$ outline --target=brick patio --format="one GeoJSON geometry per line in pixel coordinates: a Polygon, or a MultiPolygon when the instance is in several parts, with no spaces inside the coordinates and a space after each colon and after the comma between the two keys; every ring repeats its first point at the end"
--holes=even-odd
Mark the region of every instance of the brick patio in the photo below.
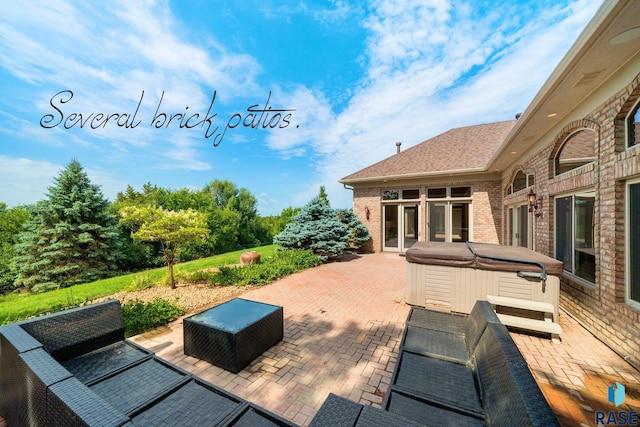
{"type": "MultiPolygon", "coordinates": [[[[155,352],[160,356],[206,380],[302,425],[307,425],[330,392],[366,404],[380,406],[393,372],[402,331],[409,308],[404,302],[405,260],[396,254],[379,253],[359,256],[346,256],[340,261],[327,264],[293,275],[267,286],[243,293],[243,298],[284,306],[285,338],[236,375],[202,361],[183,354],[183,335],[181,318],[166,327],[132,338],[135,342],[155,352]]],[[[640,408],[640,373],[561,311],[560,322],[563,328],[562,343],[553,345],[549,339],[522,334],[512,333],[542,390],[562,424],[568,426],[595,425],[595,410],[631,410],[640,408]],[[625,385],[627,398],[624,404],[615,409],[607,400],[607,387],[617,381],[625,385]]]]}

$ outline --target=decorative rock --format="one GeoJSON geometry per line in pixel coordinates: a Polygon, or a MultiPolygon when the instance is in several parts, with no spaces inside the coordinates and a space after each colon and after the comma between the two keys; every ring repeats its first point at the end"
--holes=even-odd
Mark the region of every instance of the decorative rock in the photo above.
{"type": "Polygon", "coordinates": [[[252,251],[249,251],[242,253],[240,257],[241,264],[244,266],[256,263],[260,263],[260,255],[258,252],[252,251]]]}

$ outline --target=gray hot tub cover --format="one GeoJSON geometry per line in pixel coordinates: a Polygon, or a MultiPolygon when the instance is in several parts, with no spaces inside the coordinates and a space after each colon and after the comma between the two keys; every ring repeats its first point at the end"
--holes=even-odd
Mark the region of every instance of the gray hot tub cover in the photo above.
{"type": "Polygon", "coordinates": [[[524,272],[532,272],[539,273],[541,269],[538,265],[531,263],[539,263],[544,266],[548,275],[560,275],[563,270],[563,263],[557,260],[526,248],[485,243],[475,243],[455,242],[451,243],[443,242],[419,242],[406,251],[406,260],[411,263],[482,269],[495,271],[524,272]]]}

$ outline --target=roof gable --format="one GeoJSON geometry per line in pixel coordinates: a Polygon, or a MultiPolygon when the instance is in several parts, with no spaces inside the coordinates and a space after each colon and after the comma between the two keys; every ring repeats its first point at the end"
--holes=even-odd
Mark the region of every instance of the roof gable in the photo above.
{"type": "Polygon", "coordinates": [[[515,120],[455,128],[443,133],[345,177],[340,181],[345,183],[354,180],[372,180],[392,176],[396,177],[405,175],[412,176],[423,174],[446,173],[473,170],[484,171],[492,157],[516,122],[515,120]]]}

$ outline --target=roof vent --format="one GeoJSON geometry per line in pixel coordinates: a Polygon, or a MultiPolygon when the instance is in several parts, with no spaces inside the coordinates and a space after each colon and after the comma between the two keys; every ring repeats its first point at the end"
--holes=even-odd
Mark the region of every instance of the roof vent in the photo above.
{"type": "Polygon", "coordinates": [[[579,87],[587,85],[593,83],[594,80],[599,77],[601,73],[606,70],[601,70],[597,71],[583,74],[579,80],[572,86],[578,88],[579,87]]]}
{"type": "Polygon", "coordinates": [[[397,154],[399,154],[401,150],[401,148],[400,148],[402,143],[400,142],[396,142],[396,144],[395,144],[397,148],[397,154]]]}

